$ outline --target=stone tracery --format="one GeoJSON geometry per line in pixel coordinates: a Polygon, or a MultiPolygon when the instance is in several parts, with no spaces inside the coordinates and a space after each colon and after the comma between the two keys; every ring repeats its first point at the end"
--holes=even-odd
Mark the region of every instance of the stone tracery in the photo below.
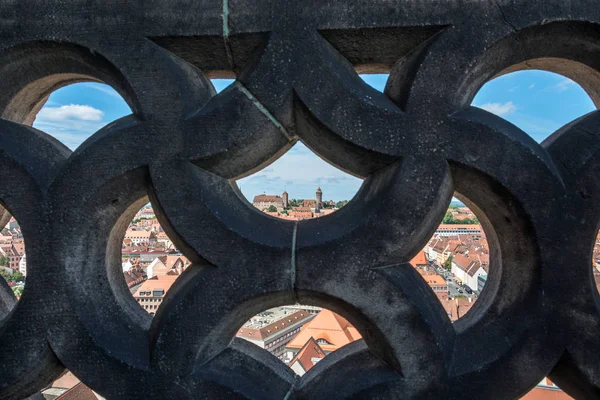
{"type": "Polygon", "coordinates": [[[575,78],[594,97],[599,68],[593,55],[600,39],[600,9],[592,3],[454,2],[422,7],[415,1],[375,5],[274,1],[256,3],[199,1],[189,5],[176,0],[112,8],[102,2],[78,11],[53,2],[27,13],[14,3],[0,6],[20,29],[1,26],[0,59],[5,80],[0,125],[0,200],[18,218],[28,238],[28,285],[13,313],[3,320],[0,335],[0,397],[20,399],[36,392],[67,367],[91,388],[108,398],[331,398],[355,396],[373,398],[516,398],[547,374],[574,397],[597,397],[600,390],[600,365],[595,357],[600,320],[600,300],[589,275],[589,259],[600,221],[600,147],[597,112],[566,125],[540,146],[513,125],[468,104],[483,82],[512,68],[526,68],[528,60],[575,78]],[[483,211],[494,268],[485,293],[468,316],[453,326],[428,288],[407,263],[434,231],[456,189],[483,211]],[[294,222],[270,220],[244,202],[231,181],[252,173],[301,140],[334,165],[366,180],[353,202],[326,219],[294,222]],[[232,339],[239,326],[255,312],[285,302],[321,305],[345,315],[363,333],[364,340],[347,346],[298,379],[263,350],[232,339]],[[118,278],[123,230],[147,194],[168,234],[193,264],[175,285],[152,322],[133,303],[118,278]],[[49,88],[71,83],[75,79],[99,80],[112,84],[129,102],[134,113],[104,128],[73,153],[43,133],[26,126],[49,88]],[[354,70],[392,70],[384,95],[370,89],[354,70]],[[207,76],[232,76],[238,81],[217,96],[207,76]],[[14,346],[14,337],[27,337],[26,345],[14,346]],[[62,228],[66,233],[60,239],[48,234],[62,228]]]}

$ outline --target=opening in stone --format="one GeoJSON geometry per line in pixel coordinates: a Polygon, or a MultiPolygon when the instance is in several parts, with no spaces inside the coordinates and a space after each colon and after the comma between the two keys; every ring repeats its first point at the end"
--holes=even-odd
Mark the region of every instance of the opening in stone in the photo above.
{"type": "Polygon", "coordinates": [[[259,313],[246,322],[237,332],[236,337],[246,340],[268,351],[284,363],[301,377],[320,361],[333,352],[344,346],[362,338],[358,330],[343,317],[329,310],[319,307],[296,304],[272,308],[259,313]]]}
{"type": "MultiPolygon", "coordinates": [[[[17,300],[19,300],[25,288],[25,281],[27,273],[27,263],[25,249],[25,243],[21,229],[15,218],[9,215],[7,210],[0,206],[2,213],[2,220],[8,219],[8,223],[3,227],[0,233],[0,275],[6,282],[17,300]]],[[[13,308],[9,304],[7,308],[13,308]]]]}
{"type": "Polygon", "coordinates": [[[235,80],[233,79],[229,79],[213,78],[215,79],[210,79],[217,93],[219,93],[226,88],[235,82],[235,80]]]}
{"type": "Polygon", "coordinates": [[[103,398],[78,379],[72,372],[67,371],[45,388],[40,391],[43,399],[70,399],[74,398],[81,399],[98,399],[103,398]]]}
{"type": "Polygon", "coordinates": [[[484,289],[489,270],[489,249],[485,233],[476,215],[457,198],[453,198],[442,222],[423,250],[414,257],[411,262],[436,295],[446,311],[449,318],[453,322],[463,317],[473,306],[484,289]]]}
{"type": "Polygon", "coordinates": [[[597,290],[600,294],[600,231],[596,237],[593,250],[592,263],[592,271],[594,280],[594,284],[597,290]]]}
{"type": "Polygon", "coordinates": [[[93,82],[85,82],[68,85],[54,91],[37,114],[32,126],[56,138],[72,150],[74,150],[90,136],[109,123],[127,115],[131,114],[131,110],[123,98],[109,85],[93,82]]]}
{"type": "Polygon", "coordinates": [[[523,400],[536,400],[541,399],[564,400],[572,400],[573,398],[564,392],[553,382],[549,378],[545,377],[538,385],[521,398],[523,400]]]}
{"type": "Polygon", "coordinates": [[[362,180],[340,170],[323,160],[302,143],[300,141],[286,153],[270,165],[251,175],[237,181],[238,187],[248,201],[255,207],[271,216],[294,221],[321,217],[331,214],[348,203],[354,196],[362,184],[362,180]]]}
{"type": "Polygon", "coordinates": [[[363,81],[376,90],[383,93],[389,76],[389,74],[360,74],[359,76],[363,81]]]}
{"type": "Polygon", "coordinates": [[[189,260],[176,248],[159,223],[154,213],[152,206],[148,203],[142,207],[132,220],[126,231],[122,247],[122,263],[124,279],[133,297],[138,305],[152,316],[156,314],[167,293],[174,283],[191,264],[189,260]]]}
{"type": "Polygon", "coordinates": [[[540,142],[566,124],[596,109],[590,97],[579,84],[564,76],[554,73],[541,70],[526,70],[505,74],[489,81],[479,90],[473,101],[472,105],[483,109],[503,118],[517,126],[532,137],[535,141],[540,142]]]}

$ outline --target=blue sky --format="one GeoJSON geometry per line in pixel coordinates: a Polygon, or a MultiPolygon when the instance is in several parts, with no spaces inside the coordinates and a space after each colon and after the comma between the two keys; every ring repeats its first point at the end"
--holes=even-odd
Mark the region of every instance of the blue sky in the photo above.
{"type": "MultiPolygon", "coordinates": [[[[566,123],[594,110],[594,105],[580,86],[562,76],[542,71],[522,71],[500,77],[488,83],[479,91],[472,104],[504,118],[522,129],[539,142],[566,123]]],[[[279,194],[285,190],[289,192],[291,198],[314,198],[317,187],[322,187],[324,199],[340,200],[351,199],[363,181],[341,171],[322,160],[300,142],[278,160],[255,174],[238,181],[241,190],[250,201],[257,193],[279,194]]],[[[78,147],[86,138],[105,125],[131,112],[126,103],[111,87],[97,83],[80,83],[65,87],[54,92],[35,120],[34,126],[56,137],[71,149],[78,147]]],[[[363,80],[376,89],[382,91],[388,75],[362,75],[363,80]]],[[[219,92],[233,81],[221,79],[212,81],[219,92]]]]}
{"type": "Polygon", "coordinates": [[[64,87],[52,93],[44,107],[39,112],[34,122],[33,126],[57,138],[72,150],[79,146],[83,141],[108,123],[131,113],[130,108],[117,92],[107,85],[98,83],[79,83],[64,87]]]}

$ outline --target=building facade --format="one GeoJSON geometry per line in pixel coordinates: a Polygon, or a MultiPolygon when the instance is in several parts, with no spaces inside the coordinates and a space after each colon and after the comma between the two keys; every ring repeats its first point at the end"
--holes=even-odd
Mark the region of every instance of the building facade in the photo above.
{"type": "Polygon", "coordinates": [[[24,253],[19,263],[19,272],[25,276],[27,275],[27,269],[26,254],[24,253]]]}
{"type": "MultiPolygon", "coordinates": [[[[267,210],[272,206],[276,208],[278,211],[282,211],[286,206],[283,198],[277,195],[272,195],[260,194],[262,195],[255,196],[253,200],[253,206],[262,211],[267,210]]],[[[284,195],[287,199],[287,194],[285,191],[284,195]]]]}
{"type": "Polygon", "coordinates": [[[300,331],[305,324],[313,319],[316,315],[303,310],[297,311],[287,310],[281,307],[279,310],[275,309],[265,311],[247,322],[236,334],[237,337],[248,341],[266,350],[283,361],[285,361],[285,347],[300,331]]]}
{"type": "Polygon", "coordinates": [[[159,307],[162,303],[167,293],[178,277],[177,275],[160,275],[144,281],[134,294],[134,298],[142,308],[150,314],[155,315],[159,307]]]}
{"type": "Polygon", "coordinates": [[[470,224],[440,224],[435,233],[439,236],[446,236],[467,235],[471,235],[482,236],[483,232],[481,226],[482,225],[470,224]]]}

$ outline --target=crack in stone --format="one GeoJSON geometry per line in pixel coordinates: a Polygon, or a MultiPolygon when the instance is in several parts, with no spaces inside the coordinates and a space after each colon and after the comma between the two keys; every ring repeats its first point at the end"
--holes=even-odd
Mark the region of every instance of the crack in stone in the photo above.
{"type": "MultiPolygon", "coordinates": [[[[499,11],[505,24],[511,28],[515,34],[514,39],[517,44],[518,49],[522,55],[524,60],[523,64],[530,69],[535,69],[529,63],[527,59],[527,55],[518,36],[518,30],[516,26],[509,20],[504,11],[502,7],[498,1],[495,1],[494,3],[499,11]]],[[[514,7],[513,10],[514,13],[514,7]]]]}
{"type": "Polygon", "coordinates": [[[510,22],[507,17],[505,13],[500,4],[496,1],[495,3],[502,16],[502,18],[507,25],[511,27],[514,32],[517,33],[518,31],[515,25],[510,22]]]}
{"type": "Polygon", "coordinates": [[[240,90],[248,99],[252,101],[256,108],[272,122],[287,139],[291,142],[295,140],[294,136],[290,135],[285,128],[269,111],[266,107],[259,102],[245,86],[238,81],[236,81],[235,84],[238,90],[240,90]]]}
{"type": "Polygon", "coordinates": [[[293,233],[292,238],[292,242],[290,270],[290,277],[292,290],[294,291],[294,294],[296,294],[296,248],[297,240],[298,222],[296,221],[294,225],[293,233]]]}
{"type": "Polygon", "coordinates": [[[223,36],[225,47],[226,52],[229,63],[232,70],[235,70],[235,65],[232,52],[231,45],[229,39],[229,13],[228,0],[223,0],[223,36]]]}
{"type": "Polygon", "coordinates": [[[284,397],[283,400],[288,400],[292,394],[293,393],[293,389],[294,385],[291,385],[290,388],[284,397]]]}

